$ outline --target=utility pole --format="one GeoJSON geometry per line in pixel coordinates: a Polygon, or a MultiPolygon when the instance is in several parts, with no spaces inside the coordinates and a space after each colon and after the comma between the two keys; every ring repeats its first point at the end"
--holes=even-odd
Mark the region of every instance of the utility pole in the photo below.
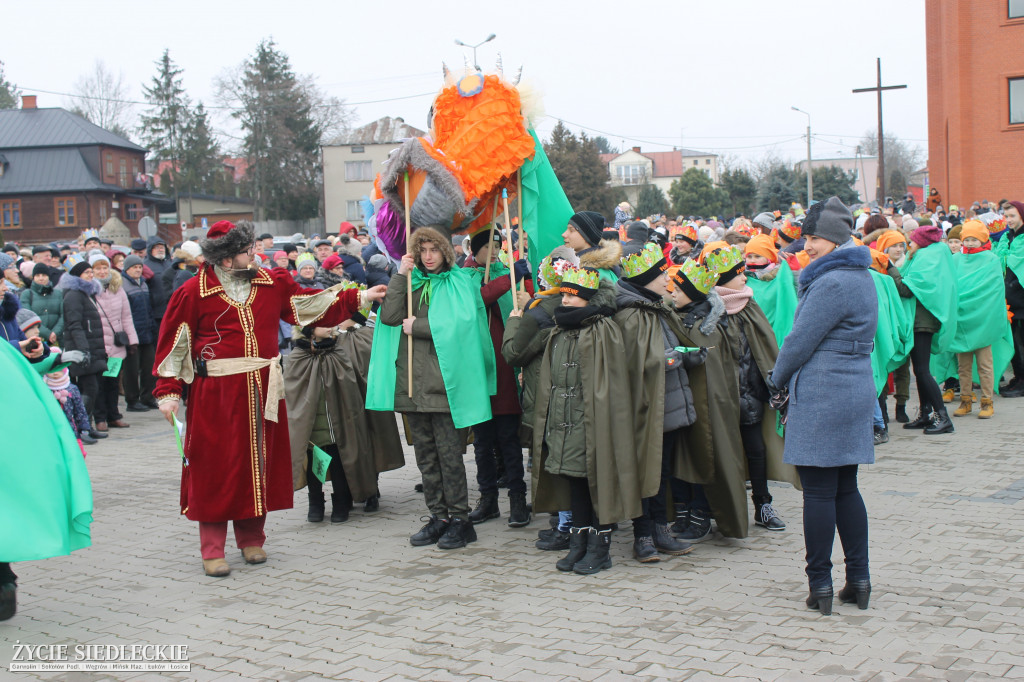
{"type": "Polygon", "coordinates": [[[877,83],[875,87],[854,89],[852,93],[877,92],[877,107],[878,129],[877,135],[878,159],[878,171],[876,191],[876,200],[881,208],[885,201],[885,178],[884,155],[883,120],[882,109],[882,90],[906,89],[908,85],[882,86],[880,58],[876,58],[877,62],[877,83]]]}
{"type": "Polygon", "coordinates": [[[809,209],[812,201],[813,195],[812,162],[811,135],[811,118],[809,113],[791,105],[791,109],[800,113],[804,113],[808,117],[806,137],[807,135],[807,205],[804,210],[809,209]]]}

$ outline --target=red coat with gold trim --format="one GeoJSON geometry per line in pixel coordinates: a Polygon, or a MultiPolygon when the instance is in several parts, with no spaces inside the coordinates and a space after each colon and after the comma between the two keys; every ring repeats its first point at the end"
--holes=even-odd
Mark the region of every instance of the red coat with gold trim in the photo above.
{"type": "Polygon", "coordinates": [[[210,522],[250,518],[293,506],[291,457],[284,400],[278,404],[278,422],[263,417],[271,368],[222,376],[203,377],[195,373],[197,359],[272,358],[278,356],[278,319],[301,325],[333,326],[351,317],[358,309],[358,291],[351,289],[339,292],[302,289],[286,270],[259,270],[245,304],[232,301],[225,293],[212,267],[207,264],[172,295],[161,325],[154,366],[157,398],[181,394],[185,383],[190,383],[184,445],[187,465],[183,463],[180,498],[181,512],[191,520],[210,522]]]}

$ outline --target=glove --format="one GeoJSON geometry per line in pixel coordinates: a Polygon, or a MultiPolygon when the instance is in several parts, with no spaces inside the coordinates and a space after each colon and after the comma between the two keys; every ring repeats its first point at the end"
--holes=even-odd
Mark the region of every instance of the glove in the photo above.
{"type": "Polygon", "coordinates": [[[766,385],[770,393],[775,394],[781,393],[788,389],[778,387],[775,383],[773,377],[773,373],[774,372],[770,371],[767,376],[765,380],[766,385]]]}
{"type": "Polygon", "coordinates": [[[518,282],[524,278],[529,276],[531,272],[529,263],[524,259],[519,259],[514,264],[514,268],[516,280],[518,282]]]}
{"type": "Polygon", "coordinates": [[[58,364],[70,363],[73,364],[83,364],[88,362],[89,356],[87,352],[76,350],[66,350],[61,353],[58,364]]]}
{"type": "Polygon", "coordinates": [[[692,351],[685,354],[684,360],[684,364],[688,369],[696,367],[704,363],[708,355],[708,348],[704,347],[700,347],[698,350],[692,351]]]}
{"type": "Polygon", "coordinates": [[[130,356],[134,355],[137,351],[137,344],[131,344],[126,347],[126,349],[127,355],[130,356]]]}

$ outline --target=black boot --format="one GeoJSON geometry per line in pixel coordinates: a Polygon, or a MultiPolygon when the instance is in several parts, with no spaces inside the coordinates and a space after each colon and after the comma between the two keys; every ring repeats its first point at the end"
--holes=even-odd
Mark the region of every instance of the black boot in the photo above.
{"type": "Polygon", "coordinates": [[[540,532],[538,539],[535,543],[536,548],[543,551],[560,551],[568,549],[570,545],[570,536],[569,532],[561,532],[556,528],[540,532]]]}
{"type": "Polygon", "coordinates": [[[923,405],[920,410],[919,415],[914,420],[904,424],[903,429],[924,429],[928,427],[932,424],[932,408],[928,405],[923,405]]]}
{"type": "Polygon", "coordinates": [[[410,537],[410,543],[414,546],[424,546],[434,544],[445,534],[449,524],[449,520],[433,516],[420,518],[426,521],[425,525],[416,533],[410,537]]]}
{"type": "Polygon", "coordinates": [[[575,564],[583,558],[587,550],[589,534],[593,529],[572,527],[569,531],[569,550],[567,555],[556,563],[556,568],[560,571],[566,572],[572,571],[575,564]]]}
{"type": "Polygon", "coordinates": [[[308,522],[316,523],[324,521],[325,509],[325,497],[322,488],[319,492],[308,491],[309,507],[307,518],[308,522]]]}
{"type": "Polygon", "coordinates": [[[642,536],[634,538],[633,549],[634,558],[641,563],[652,563],[659,562],[660,558],[652,536],[642,536]]]}
{"type": "Polygon", "coordinates": [[[671,528],[672,534],[680,534],[685,532],[691,521],[691,516],[690,505],[683,503],[674,503],[675,513],[675,521],[671,528]]]}
{"type": "Polygon", "coordinates": [[[897,404],[895,410],[895,416],[898,423],[906,424],[910,421],[905,408],[905,404],[897,404]]]}
{"type": "Polygon", "coordinates": [[[753,496],[753,500],[755,507],[755,524],[765,527],[767,530],[778,531],[782,531],[786,529],[786,525],[771,504],[772,498],[769,496],[761,499],[753,496]]]}
{"type": "Polygon", "coordinates": [[[844,587],[839,593],[838,596],[841,603],[857,603],[859,610],[867,610],[871,592],[871,585],[869,580],[862,581],[848,581],[844,587]]]}
{"type": "Polygon", "coordinates": [[[448,527],[444,535],[438,540],[437,545],[440,549],[452,549],[465,547],[469,543],[477,541],[477,535],[473,525],[470,521],[459,517],[455,517],[449,522],[448,527]]]}
{"type": "Polygon", "coordinates": [[[527,507],[525,491],[520,493],[514,493],[510,494],[510,509],[508,523],[508,527],[523,527],[529,524],[532,520],[532,516],[527,507]]]}
{"type": "Polygon", "coordinates": [[[936,412],[932,423],[924,429],[924,434],[929,435],[934,435],[945,434],[954,432],[954,426],[945,408],[940,408],[936,412]]]}
{"type": "Polygon", "coordinates": [[[574,565],[573,570],[576,574],[587,575],[595,574],[602,570],[611,568],[612,564],[610,553],[611,529],[591,532],[588,539],[587,551],[583,558],[574,565]]]}
{"type": "Polygon", "coordinates": [[[700,542],[710,536],[711,532],[711,518],[709,512],[698,508],[692,508],[690,511],[690,521],[689,525],[685,531],[676,535],[677,539],[690,543],[700,542]]]}
{"type": "Polygon", "coordinates": [[[16,612],[16,585],[13,583],[6,583],[0,586],[0,621],[4,621],[13,617],[16,612]]]}
{"type": "Polygon", "coordinates": [[[364,512],[369,513],[377,512],[379,509],[379,504],[380,494],[381,493],[377,492],[365,501],[364,508],[364,512]]]}
{"type": "Polygon", "coordinates": [[[823,587],[811,588],[806,603],[807,607],[813,610],[818,610],[823,615],[831,615],[833,603],[833,589],[831,585],[823,587]]]}
{"type": "Polygon", "coordinates": [[[477,524],[482,523],[490,519],[499,518],[501,514],[498,504],[497,493],[493,494],[482,494],[475,509],[470,512],[469,517],[469,521],[473,524],[477,524]]]}
{"type": "Polygon", "coordinates": [[[693,548],[691,544],[684,542],[677,541],[670,533],[667,523],[655,523],[653,540],[655,548],[661,553],[678,556],[688,554],[693,548]]]}
{"type": "Polygon", "coordinates": [[[341,523],[349,521],[349,511],[352,506],[352,502],[351,495],[347,495],[342,493],[332,493],[332,511],[330,519],[331,523],[341,523]]]}

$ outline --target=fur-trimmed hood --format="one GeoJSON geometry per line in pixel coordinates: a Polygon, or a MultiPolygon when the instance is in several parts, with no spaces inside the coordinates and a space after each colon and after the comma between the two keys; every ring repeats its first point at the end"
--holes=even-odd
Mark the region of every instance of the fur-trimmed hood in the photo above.
{"type": "Polygon", "coordinates": [[[455,267],[456,258],[450,237],[446,237],[435,228],[427,227],[419,227],[414,230],[411,235],[410,253],[417,262],[419,261],[421,245],[427,242],[431,242],[435,243],[443,255],[446,266],[445,270],[455,267]]]}
{"type": "Polygon", "coordinates": [[[616,240],[602,240],[598,245],[584,250],[577,253],[579,260],[579,266],[597,269],[612,269],[619,265],[622,253],[622,246],[620,242],[616,240]]]}
{"type": "Polygon", "coordinates": [[[65,273],[60,279],[56,288],[65,291],[70,290],[79,291],[87,295],[94,297],[100,293],[102,289],[101,284],[95,280],[85,280],[80,277],[71,275],[70,273],[65,273]]]}
{"type": "Polygon", "coordinates": [[[699,326],[699,330],[703,335],[708,336],[714,331],[720,319],[724,316],[726,311],[724,301],[713,289],[708,294],[706,300],[690,304],[683,308],[676,311],[681,318],[685,327],[690,328],[695,324],[697,318],[703,315],[703,319],[699,326]]]}

